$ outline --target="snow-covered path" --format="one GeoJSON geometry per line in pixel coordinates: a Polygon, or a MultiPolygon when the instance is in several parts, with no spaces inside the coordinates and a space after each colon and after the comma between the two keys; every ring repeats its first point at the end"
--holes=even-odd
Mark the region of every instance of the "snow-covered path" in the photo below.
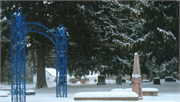
{"type": "MultiPolygon", "coordinates": [[[[55,98],[55,94],[38,94],[34,95],[27,95],[26,98],[26,102],[78,102],[73,99],[74,95],[75,94],[68,94],[68,98],[55,98]]],[[[161,93],[159,94],[157,95],[159,96],[143,96],[143,99],[141,100],[137,100],[140,102],[180,102],[180,97],[179,99],[180,94],[175,93],[173,94],[165,94],[161,93]]],[[[0,98],[0,102],[10,102],[11,99],[10,96],[8,97],[2,97],[0,98]]],[[[89,100],[89,102],[100,102],[102,101],[89,100]]],[[[136,101],[122,101],[125,102],[138,102],[136,101]]],[[[87,102],[87,100],[85,101],[78,101],[81,102],[87,102]]],[[[108,102],[113,102],[111,101],[105,101],[108,102]]],[[[114,100],[112,101],[114,102],[114,100]]],[[[117,102],[119,102],[118,100],[117,102]]]]}
{"type": "MultiPolygon", "coordinates": [[[[55,94],[56,90],[56,89],[53,84],[49,84],[49,88],[36,89],[32,88],[36,91],[36,95],[27,95],[26,98],[26,102],[64,102],[78,102],[74,100],[74,94],[78,92],[109,92],[113,89],[118,88],[130,88],[133,86],[126,83],[121,84],[123,85],[119,85],[111,83],[108,83],[105,85],[88,84],[82,85],[68,85],[68,97],[66,98],[56,98],[55,94]]],[[[143,99],[141,100],[137,100],[140,102],[180,102],[180,83],[178,82],[164,82],[160,84],[162,85],[153,85],[152,82],[147,82],[149,83],[142,83],[142,87],[145,88],[157,88],[159,91],[158,96],[143,96],[143,99]]],[[[10,95],[7,97],[0,97],[0,102],[11,102],[11,97],[10,95]]],[[[91,102],[100,102],[102,101],[90,100],[88,101],[91,102]]],[[[138,102],[136,101],[122,101],[125,102],[138,102]]],[[[85,101],[78,101],[81,102],[87,102],[87,100],[85,101]]],[[[105,101],[108,102],[113,102],[111,101],[105,101]]],[[[118,101],[112,101],[115,102],[120,102],[118,101]]]]}

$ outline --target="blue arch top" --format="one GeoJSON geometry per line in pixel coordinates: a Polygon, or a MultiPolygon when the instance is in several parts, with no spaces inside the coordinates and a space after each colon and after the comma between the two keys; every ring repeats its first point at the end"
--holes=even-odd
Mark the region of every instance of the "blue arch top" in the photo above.
{"type": "Polygon", "coordinates": [[[56,34],[55,34],[49,29],[45,26],[39,22],[34,22],[36,23],[25,23],[25,35],[27,33],[34,32],[42,34],[49,38],[56,46],[56,34]]]}

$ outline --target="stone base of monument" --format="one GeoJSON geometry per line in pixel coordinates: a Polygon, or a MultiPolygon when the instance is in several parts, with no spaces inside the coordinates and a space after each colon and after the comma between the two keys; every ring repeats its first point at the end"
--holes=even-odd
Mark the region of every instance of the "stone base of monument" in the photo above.
{"type": "MultiPolygon", "coordinates": [[[[156,88],[142,88],[142,96],[158,96],[158,94],[159,90],[156,88]]],[[[116,88],[118,89],[112,89],[111,92],[131,92],[132,90],[132,88],[128,88],[124,89],[120,88],[116,88]]]]}
{"type": "Polygon", "coordinates": [[[159,90],[156,88],[142,88],[142,95],[145,96],[158,96],[158,94],[159,90]]]}
{"type": "Polygon", "coordinates": [[[35,91],[33,90],[26,90],[26,95],[35,95],[35,91]]]}
{"type": "Polygon", "coordinates": [[[74,100],[127,100],[138,101],[139,99],[138,94],[134,92],[79,92],[74,95],[74,100]]]}
{"type": "Polygon", "coordinates": [[[158,92],[156,91],[145,91],[141,93],[143,94],[141,95],[146,96],[158,96],[158,92]]]}

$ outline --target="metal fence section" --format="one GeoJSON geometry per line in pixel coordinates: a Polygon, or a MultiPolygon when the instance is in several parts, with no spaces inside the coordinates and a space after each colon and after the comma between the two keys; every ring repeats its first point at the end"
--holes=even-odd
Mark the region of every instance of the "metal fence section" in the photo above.
{"type": "Polygon", "coordinates": [[[56,29],[56,46],[57,44],[56,49],[56,97],[67,97],[67,31],[61,23],[61,27],[56,29]]]}
{"type": "Polygon", "coordinates": [[[56,73],[56,97],[67,97],[67,31],[61,23],[61,27],[58,27],[55,34],[49,29],[39,22],[31,23],[26,23],[25,20],[25,15],[23,15],[19,9],[15,13],[11,14],[11,102],[26,102],[26,79],[25,52],[26,43],[25,42],[25,34],[31,32],[39,33],[44,35],[50,39],[56,46],[56,73]]]}

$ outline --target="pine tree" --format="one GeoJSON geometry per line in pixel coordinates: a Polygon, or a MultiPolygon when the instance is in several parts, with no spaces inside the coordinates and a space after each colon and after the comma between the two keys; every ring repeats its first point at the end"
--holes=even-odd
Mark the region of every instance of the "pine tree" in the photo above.
{"type": "Polygon", "coordinates": [[[94,49],[96,49],[98,54],[95,57],[99,64],[100,65],[96,65],[100,68],[97,69],[103,72],[101,73],[116,74],[120,72],[123,74],[132,74],[132,59],[135,52],[140,50],[137,50],[133,49],[137,43],[141,43],[141,39],[140,36],[136,36],[134,35],[139,34],[140,30],[139,32],[134,29],[141,29],[142,27],[139,23],[139,19],[132,14],[137,15],[138,15],[139,11],[137,13],[137,10],[129,6],[131,5],[126,2],[105,1],[103,2],[96,2],[93,6],[93,7],[89,6],[87,9],[93,18],[93,19],[95,26],[93,31],[98,37],[99,41],[98,42],[98,46],[94,49]]]}
{"type": "MultiPolygon", "coordinates": [[[[142,18],[144,18],[146,22],[143,26],[143,30],[142,32],[146,34],[149,34],[148,38],[149,42],[144,46],[148,46],[142,51],[144,52],[143,57],[144,60],[143,65],[144,68],[150,68],[146,63],[150,63],[148,62],[152,59],[156,59],[155,64],[157,67],[166,61],[170,61],[174,56],[178,56],[178,43],[179,39],[178,30],[179,24],[178,26],[179,18],[178,20],[179,14],[179,9],[178,11],[179,6],[177,2],[173,1],[169,2],[165,1],[152,1],[144,2],[146,1],[141,1],[140,3],[141,5],[139,6],[143,8],[142,18]]],[[[150,69],[150,70],[154,70],[157,68],[152,68],[154,69],[150,69]]],[[[158,69],[155,71],[160,70],[162,69],[158,69]]]]}
{"type": "Polygon", "coordinates": [[[10,46],[10,34],[8,34],[8,32],[11,28],[10,27],[10,20],[9,20],[2,18],[1,21],[1,77],[0,75],[1,79],[1,82],[6,82],[4,81],[8,82],[9,85],[11,81],[10,80],[11,75],[10,72],[10,67],[11,69],[10,62],[11,64],[10,59],[11,55],[10,46]]]}
{"type": "MultiPolygon", "coordinates": [[[[179,23],[179,12],[178,10],[179,6],[177,2],[145,1],[136,1],[132,2],[126,1],[109,1],[73,2],[69,1],[63,2],[52,1],[38,2],[14,2],[4,1],[2,8],[2,17],[7,17],[7,20],[10,20],[9,12],[14,12],[19,6],[24,14],[26,14],[26,22],[32,22],[39,21],[43,24],[49,28],[55,33],[55,28],[62,24],[68,29],[68,36],[67,40],[68,44],[68,71],[70,74],[83,75],[88,74],[89,71],[99,71],[105,74],[116,74],[120,73],[125,74],[132,74],[133,63],[134,53],[137,52],[140,58],[141,72],[148,74],[149,70],[155,71],[159,70],[158,75],[165,72],[163,72],[161,67],[166,63],[170,63],[172,59],[179,60],[178,58],[173,58],[178,55],[178,46],[179,36],[178,31],[179,23]]],[[[36,66],[40,66],[44,71],[45,65],[50,67],[55,65],[55,47],[51,41],[47,38],[42,35],[33,33],[28,33],[26,36],[26,40],[29,45],[27,48],[27,54],[34,53],[38,52],[37,56],[40,56],[41,60],[35,60],[29,61],[29,63],[39,62],[40,61],[41,65],[36,66]]],[[[10,35],[10,29],[6,27],[2,34],[6,33],[10,35]]],[[[6,55],[2,56],[3,58],[7,58],[10,63],[7,53],[6,55]]],[[[10,39],[7,34],[4,38],[10,39]]],[[[7,50],[9,49],[3,49],[2,53],[7,50]]],[[[46,84],[38,85],[41,87],[45,85],[46,84]]],[[[2,42],[3,46],[6,44],[2,42]]]]}
{"type": "MultiPolygon", "coordinates": [[[[33,8],[34,10],[39,8],[43,9],[44,8],[40,8],[44,6],[43,2],[27,2],[29,3],[21,2],[9,2],[3,1],[5,2],[1,2],[3,3],[2,12],[2,17],[5,17],[6,16],[9,21],[10,19],[9,13],[12,12],[16,12],[14,11],[18,8],[21,8],[23,14],[25,12],[29,14],[31,14],[26,17],[26,20],[27,18],[26,22],[30,21],[33,22],[36,20],[34,19],[38,20],[37,18],[39,17],[39,21],[41,17],[42,18],[45,18],[42,21],[46,22],[45,17],[43,17],[44,15],[37,16],[33,15],[31,15],[35,12],[33,11],[28,10],[33,8]],[[32,17],[29,17],[30,16],[32,17]]],[[[45,87],[47,86],[45,80],[46,82],[45,77],[45,59],[44,57],[46,56],[42,56],[37,59],[40,63],[36,63],[38,64],[37,67],[38,67],[37,70],[39,70],[37,75],[39,76],[38,78],[42,77],[38,80],[37,84],[37,88],[40,88],[45,86],[45,87]],[[44,76],[41,76],[42,75],[44,76]]],[[[47,39],[45,39],[41,34],[40,36],[36,34],[27,34],[28,37],[29,35],[31,39],[34,39],[29,43],[34,47],[33,49],[37,48],[40,49],[44,49],[44,46],[40,46],[41,45],[42,45],[43,40],[47,40],[46,42],[48,46],[48,42],[49,43],[47,39]],[[33,46],[34,44],[35,42],[38,46],[33,46]]],[[[37,50],[41,52],[37,54],[43,54],[44,54],[43,50],[37,50]]],[[[8,33],[10,37],[10,29],[8,32],[8,33]]],[[[41,14],[45,12],[41,12],[40,14],[41,14]]],[[[36,12],[35,14],[37,14],[36,12]]],[[[38,56],[40,55],[36,55],[38,56]]],[[[27,50],[26,51],[27,53],[27,50]]]]}

